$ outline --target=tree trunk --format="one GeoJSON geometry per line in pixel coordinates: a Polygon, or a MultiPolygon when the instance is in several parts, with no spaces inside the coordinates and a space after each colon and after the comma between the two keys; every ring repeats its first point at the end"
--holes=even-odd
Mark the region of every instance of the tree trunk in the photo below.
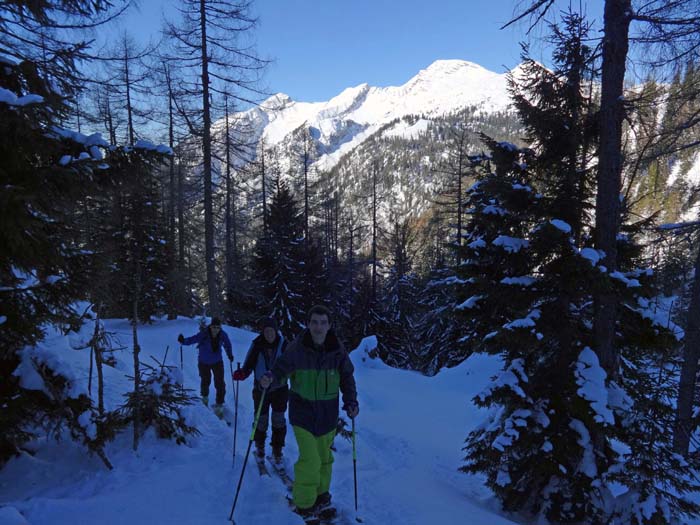
{"type": "Polygon", "coordinates": [[[674,431],[673,447],[676,452],[685,456],[688,454],[690,436],[692,432],[691,423],[696,380],[698,369],[698,360],[700,356],[700,249],[696,258],[694,279],[691,300],[688,313],[683,352],[683,363],[681,371],[678,396],[676,425],[674,431]]]}
{"type": "Polygon", "coordinates": [[[266,192],[266,183],[265,160],[265,154],[264,139],[261,139],[260,144],[261,173],[262,183],[262,204],[263,208],[262,212],[263,220],[263,238],[267,239],[268,231],[267,203],[266,201],[267,197],[266,192]]]}
{"type": "Polygon", "coordinates": [[[332,227],[331,202],[328,198],[324,203],[324,226],[325,234],[324,247],[326,266],[330,265],[332,246],[331,233],[332,227]]]}
{"type": "Polygon", "coordinates": [[[335,203],[334,212],[335,210],[334,217],[333,248],[333,260],[337,261],[338,257],[339,233],[340,211],[340,198],[337,190],[334,194],[334,205],[335,203]]]}
{"type": "MultiPolygon", "coordinates": [[[[576,182],[577,186],[578,217],[580,218],[578,228],[574,233],[575,245],[580,248],[582,247],[583,227],[584,215],[583,217],[584,204],[586,201],[586,187],[585,174],[587,169],[589,158],[589,151],[596,146],[592,144],[588,133],[582,132],[583,138],[584,139],[581,147],[580,162],[578,169],[579,175],[576,182]]],[[[593,97],[593,91],[591,87],[590,91],[588,105],[588,113],[587,118],[590,118],[591,114],[594,109],[590,99],[593,97]]]]}
{"type": "Polygon", "coordinates": [[[184,173],[181,165],[179,165],[177,171],[177,202],[178,236],[178,264],[177,268],[178,288],[180,295],[181,307],[185,309],[186,314],[190,315],[190,305],[185,303],[187,296],[186,292],[188,280],[186,278],[187,273],[186,266],[185,250],[186,242],[184,208],[185,210],[184,185],[184,173]]]}
{"type": "Polygon", "coordinates": [[[308,251],[309,235],[309,195],[308,182],[309,160],[309,145],[305,129],[304,140],[303,167],[304,187],[304,228],[305,244],[308,251]]]}
{"type": "Polygon", "coordinates": [[[106,116],[106,123],[110,139],[110,144],[117,144],[116,131],[116,126],[114,125],[114,121],[111,109],[111,105],[110,103],[109,96],[107,93],[106,97],[107,101],[106,102],[107,106],[106,111],[107,111],[106,116]]]}
{"type": "Polygon", "coordinates": [[[131,255],[133,263],[133,283],[131,291],[132,297],[132,326],[133,348],[134,382],[134,394],[136,398],[136,403],[134,407],[133,436],[133,450],[136,451],[139,445],[141,413],[140,408],[140,349],[137,328],[139,317],[139,301],[142,290],[141,262],[144,233],[142,227],[143,219],[142,215],[144,203],[142,191],[140,174],[136,173],[136,179],[137,189],[132,197],[134,201],[133,206],[133,238],[131,242],[131,255]]]}
{"type": "MultiPolygon", "coordinates": [[[[623,93],[631,9],[630,0],[605,0],[603,55],[601,89],[599,164],[597,182],[595,243],[597,248],[605,252],[603,263],[609,272],[615,270],[617,262],[616,242],[620,218],[620,197],[622,162],[622,124],[624,116],[624,106],[623,93]]],[[[603,292],[595,296],[595,310],[594,337],[596,349],[600,362],[610,378],[617,377],[617,357],[614,345],[616,314],[615,294],[603,292]]]]}
{"type": "Polygon", "coordinates": [[[78,98],[76,105],[76,120],[78,134],[82,132],[81,121],[80,100],[78,98]]]}
{"type": "Polygon", "coordinates": [[[133,349],[134,383],[134,394],[137,399],[134,407],[133,436],[133,450],[137,451],[139,442],[141,413],[139,407],[140,389],[140,348],[138,340],[138,333],[137,329],[139,314],[138,302],[140,293],[140,264],[139,259],[140,255],[139,250],[135,250],[134,258],[135,262],[134,275],[134,282],[132,292],[132,327],[133,349]]]}
{"type": "Polygon", "coordinates": [[[131,100],[131,90],[129,64],[129,57],[127,41],[125,37],[124,42],[124,72],[125,78],[126,100],[126,104],[128,124],[128,136],[129,144],[133,147],[135,140],[135,136],[133,122],[133,114],[131,100]]]}
{"type": "Polygon", "coordinates": [[[207,35],[206,0],[200,0],[201,59],[202,63],[201,75],[202,91],[203,129],[202,147],[203,151],[204,204],[205,248],[205,257],[206,277],[209,300],[210,316],[221,316],[216,275],[213,212],[212,175],[211,130],[211,109],[209,83],[209,60],[207,48],[207,35]]]}
{"type": "Polygon", "coordinates": [[[91,348],[91,352],[94,352],[96,369],[97,369],[98,389],[98,412],[102,417],[104,414],[104,383],[103,379],[101,338],[100,327],[99,314],[97,314],[95,322],[95,326],[91,348]]]}
{"type": "Polygon", "coordinates": [[[88,389],[88,394],[90,398],[92,395],[92,389],[91,391],[92,383],[93,372],[94,352],[94,347],[95,346],[91,345],[90,352],[90,358],[89,356],[90,362],[89,368],[88,389]]]}
{"type": "Polygon", "coordinates": [[[230,157],[230,133],[228,103],[228,99],[226,97],[225,106],[225,156],[226,162],[225,189],[226,193],[225,204],[225,232],[226,239],[225,246],[226,252],[225,256],[226,264],[226,296],[229,306],[236,289],[238,269],[237,258],[237,235],[236,220],[235,197],[231,174],[230,157]]]}
{"type": "Polygon", "coordinates": [[[134,374],[134,393],[137,398],[134,408],[133,435],[133,449],[135,452],[138,448],[140,431],[140,420],[141,416],[139,406],[140,401],[138,399],[140,395],[140,360],[139,362],[140,347],[138,341],[137,325],[138,321],[138,294],[134,292],[134,297],[132,303],[132,317],[133,354],[134,374]]]}
{"type": "MultiPolygon", "coordinates": [[[[176,192],[175,169],[175,159],[173,154],[170,159],[169,166],[169,204],[167,209],[168,221],[168,231],[167,252],[170,282],[169,291],[168,318],[170,320],[176,319],[179,307],[181,307],[179,299],[183,296],[179,292],[181,284],[179,283],[175,250],[175,212],[176,192]]],[[[168,125],[169,146],[172,152],[174,152],[174,114],[172,84],[168,67],[169,66],[165,66],[165,71],[168,93],[168,114],[169,118],[168,125]]]]}
{"type": "Polygon", "coordinates": [[[354,293],[354,226],[352,216],[350,222],[349,235],[350,233],[349,244],[348,262],[349,272],[349,279],[350,301],[351,305],[353,303],[354,293]]]}
{"type": "Polygon", "coordinates": [[[376,303],[377,271],[377,173],[378,169],[376,163],[373,165],[372,186],[372,197],[373,201],[372,206],[372,296],[371,294],[372,306],[376,303]]]}
{"type": "Polygon", "coordinates": [[[466,153],[464,150],[466,137],[466,131],[462,128],[460,131],[460,142],[458,162],[457,185],[457,248],[457,265],[461,264],[462,254],[461,250],[462,242],[462,210],[463,206],[462,201],[462,196],[463,192],[462,185],[464,157],[466,153]]]}

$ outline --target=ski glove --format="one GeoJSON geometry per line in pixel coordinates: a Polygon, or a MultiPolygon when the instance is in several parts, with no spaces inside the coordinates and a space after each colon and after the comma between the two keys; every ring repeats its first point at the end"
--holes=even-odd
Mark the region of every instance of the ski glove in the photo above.
{"type": "Polygon", "coordinates": [[[343,409],[351,419],[354,419],[359,413],[359,404],[355,401],[351,401],[347,403],[346,403],[343,409]]]}
{"type": "Polygon", "coordinates": [[[249,376],[251,372],[242,368],[234,371],[232,377],[234,381],[239,381],[244,380],[249,376]]]}
{"type": "Polygon", "coordinates": [[[272,372],[268,371],[261,377],[259,381],[260,385],[263,389],[266,389],[270,386],[274,379],[274,374],[273,376],[272,372]]]}
{"type": "Polygon", "coordinates": [[[184,339],[185,339],[183,334],[179,334],[177,338],[177,339],[180,344],[184,343],[184,339]]]}

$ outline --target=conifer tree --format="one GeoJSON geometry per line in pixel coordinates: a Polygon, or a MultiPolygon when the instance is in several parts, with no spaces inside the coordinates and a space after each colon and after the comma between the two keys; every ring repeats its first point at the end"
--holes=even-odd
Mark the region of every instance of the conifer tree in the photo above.
{"type": "Polygon", "coordinates": [[[272,197],[268,212],[268,235],[257,240],[254,259],[255,280],[259,283],[261,302],[259,309],[261,316],[272,316],[276,319],[283,334],[289,338],[297,334],[305,319],[305,296],[308,291],[305,287],[305,272],[302,262],[306,260],[303,232],[304,228],[303,217],[293,196],[286,182],[277,179],[275,192],[272,197]]]}
{"type": "Polygon", "coordinates": [[[0,72],[0,152],[4,161],[0,174],[0,284],[0,374],[3,378],[0,392],[2,437],[0,441],[0,461],[5,461],[38,431],[45,430],[49,436],[60,436],[62,430],[68,428],[72,436],[99,454],[109,466],[99,441],[93,439],[89,431],[93,409],[87,396],[74,394],[72,381],[34,354],[33,345],[42,339],[51,325],[63,327],[78,326],[80,317],[74,303],[84,297],[90,283],[88,271],[92,255],[85,249],[83,232],[77,219],[81,212],[77,204],[85,202],[86,196],[97,191],[105,143],[99,135],[88,136],[68,130],[59,125],[70,113],[70,100],[81,88],[77,61],[86,57],[87,42],[74,39],[76,30],[104,20],[110,3],[77,1],[40,3],[12,2],[3,5],[3,15],[0,19],[0,46],[4,50],[0,72]],[[22,372],[33,368],[43,385],[43,389],[34,389],[24,381],[22,372]]]}
{"type": "Polygon", "coordinates": [[[348,230],[346,235],[339,235],[339,244],[344,245],[344,252],[340,258],[330,266],[328,273],[329,277],[328,282],[329,290],[328,301],[334,313],[334,327],[349,348],[355,348],[366,334],[364,320],[367,313],[365,301],[367,294],[367,281],[362,260],[357,252],[361,239],[362,224],[351,210],[343,221],[342,230],[348,230]]]}
{"type": "Polygon", "coordinates": [[[378,340],[377,353],[385,363],[399,368],[414,369],[419,367],[416,357],[415,339],[416,325],[416,305],[418,292],[417,278],[412,268],[415,237],[414,224],[410,216],[402,219],[395,218],[390,238],[390,247],[391,253],[388,266],[388,274],[383,285],[381,301],[381,318],[375,324],[375,328],[380,329],[381,336],[378,340]]]}
{"type": "Polygon", "coordinates": [[[118,147],[111,150],[107,159],[109,163],[108,174],[115,182],[110,192],[103,215],[107,215],[111,211],[111,220],[105,223],[94,242],[94,249],[100,252],[107,262],[106,274],[102,276],[105,296],[101,298],[109,316],[133,318],[133,300],[137,297],[139,314],[137,321],[148,321],[155,315],[165,313],[170,295],[166,287],[168,281],[169,267],[166,255],[167,221],[160,204],[157,170],[167,160],[167,148],[143,142],[134,147],[118,147]]]}
{"type": "MultiPolygon", "coordinates": [[[[159,190],[156,177],[159,165],[165,163],[167,148],[140,141],[133,147],[111,148],[108,171],[115,182],[109,203],[114,221],[102,228],[96,240],[96,245],[109,247],[101,253],[107,263],[102,265],[101,283],[103,294],[97,301],[108,312],[116,317],[126,317],[131,319],[133,339],[134,385],[133,395],[138,397],[141,393],[140,345],[138,339],[138,325],[140,321],[150,321],[152,315],[165,312],[168,299],[171,295],[166,287],[169,270],[166,258],[167,219],[159,210],[159,190]]],[[[137,449],[141,431],[141,417],[136,404],[136,412],[133,418],[134,428],[133,448],[137,449]]]]}
{"type": "Polygon", "coordinates": [[[2,312],[0,336],[0,369],[4,378],[0,393],[4,408],[2,414],[3,437],[0,446],[0,461],[4,460],[33,435],[32,422],[48,413],[47,420],[61,426],[65,417],[73,421],[90,406],[85,399],[76,400],[73,409],[67,406],[66,381],[46,366],[44,370],[47,380],[54,380],[56,398],[24,390],[21,378],[13,374],[21,362],[20,350],[41,341],[50,325],[76,326],[80,317],[73,303],[83,296],[90,283],[86,270],[92,257],[83,249],[81,229],[74,219],[78,212],[74,204],[84,199],[87,192],[95,189],[95,171],[106,145],[99,136],[89,137],[60,128],[54,122],[63,107],[31,61],[25,61],[20,64],[4,64],[0,76],[0,87],[7,93],[0,105],[0,148],[4,168],[0,171],[1,191],[0,264],[0,308],[2,312]]]}
{"type": "MultiPolygon", "coordinates": [[[[620,192],[624,165],[623,150],[623,126],[629,107],[625,94],[625,77],[631,44],[640,46],[634,62],[642,64],[662,76],[688,57],[697,57],[700,50],[700,5],[694,0],[679,0],[672,2],[657,0],[639,2],[631,0],[605,0],[601,59],[599,139],[595,229],[596,249],[601,250],[605,259],[605,266],[613,272],[617,267],[617,236],[621,222],[620,192]],[[643,38],[636,39],[631,33],[631,28],[643,38]]],[[[619,368],[619,354],[614,346],[617,309],[614,291],[602,288],[597,291],[595,327],[596,337],[595,351],[598,355],[604,368],[611,377],[615,376],[619,368]]],[[[533,26],[543,19],[555,3],[550,0],[532,0],[524,5],[523,11],[506,25],[529,16],[535,20],[533,26]]]]}
{"type": "Polygon", "coordinates": [[[432,268],[425,281],[419,301],[422,314],[417,325],[417,334],[418,346],[416,350],[420,370],[427,375],[432,376],[436,374],[445,366],[449,367],[454,366],[464,361],[471,353],[471,345],[459,336],[460,330],[458,324],[454,322],[452,312],[456,305],[455,286],[459,279],[454,273],[454,269],[443,264],[432,268]]]}
{"type": "MultiPolygon", "coordinates": [[[[434,375],[444,366],[454,366],[460,363],[471,354],[471,346],[467,340],[461,338],[457,325],[452,321],[450,313],[456,304],[455,285],[459,280],[454,273],[454,267],[447,264],[443,257],[438,256],[436,260],[430,261],[430,271],[420,297],[422,315],[417,325],[419,345],[416,349],[421,370],[428,375],[434,375]]],[[[472,134],[464,121],[458,121],[453,129],[449,129],[447,135],[447,157],[440,165],[438,172],[448,177],[444,189],[435,203],[435,214],[432,222],[437,224],[437,234],[435,252],[440,255],[443,243],[449,251],[448,257],[456,257],[457,266],[461,262],[464,225],[464,206],[463,201],[467,182],[473,171],[467,149],[472,146],[470,138],[472,134]],[[441,235],[443,226],[450,233],[441,235]]]]}
{"type": "Polygon", "coordinates": [[[650,305],[655,295],[651,272],[638,268],[638,245],[631,234],[618,238],[619,270],[612,273],[602,266],[602,255],[590,247],[591,223],[582,197],[593,191],[588,170],[595,129],[587,120],[594,109],[586,106],[586,73],[592,54],[585,44],[587,28],[581,17],[571,14],[564,17],[564,29],[556,30],[555,70],[551,72],[526,59],[522,84],[512,80],[512,93],[533,149],[521,149],[485,138],[491,157],[473,159],[484,171],[469,193],[468,204],[472,216],[461,270],[457,270],[465,332],[476,350],[500,355],[504,364],[498,379],[474,400],[479,406],[498,406],[488,422],[473,431],[467,438],[465,471],[487,473],[487,482],[508,510],[518,511],[557,523],[608,522],[617,517],[626,523],[667,523],[698,510],[685,496],[690,489],[688,465],[671,450],[667,382],[663,379],[673,334],[653,318],[650,305]],[[624,364],[614,379],[608,377],[594,350],[592,299],[601,286],[612,292],[623,313],[618,319],[615,342],[624,364]],[[630,491],[616,499],[607,487],[612,480],[625,484],[630,491]]]}

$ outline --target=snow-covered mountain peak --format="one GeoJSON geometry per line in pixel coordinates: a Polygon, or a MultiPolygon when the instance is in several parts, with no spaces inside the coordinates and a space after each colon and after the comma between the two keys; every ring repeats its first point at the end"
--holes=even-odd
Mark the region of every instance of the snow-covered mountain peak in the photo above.
{"type": "Polygon", "coordinates": [[[295,102],[286,94],[282,93],[278,93],[273,95],[261,103],[260,107],[265,110],[269,110],[273,111],[277,110],[281,110],[295,102]]]}
{"type": "Polygon", "coordinates": [[[444,59],[442,60],[436,60],[426,68],[421,70],[413,79],[419,78],[423,79],[449,75],[462,72],[468,72],[489,71],[475,63],[463,60],[455,59],[444,59]]]}
{"type": "Polygon", "coordinates": [[[354,100],[359,96],[361,96],[369,90],[369,85],[366,83],[362,83],[362,84],[344,89],[340,94],[332,98],[327,104],[330,106],[336,105],[340,105],[347,101],[354,100]]]}
{"type": "MultiPolygon", "coordinates": [[[[389,99],[381,106],[391,111],[384,111],[384,116],[389,120],[411,114],[437,115],[449,113],[470,106],[477,106],[488,112],[505,109],[510,103],[506,88],[506,75],[492,72],[474,63],[462,60],[438,60],[418,73],[402,86],[374,89],[383,96],[377,98],[389,99]]],[[[369,102],[374,97],[367,97],[369,102]]]]}
{"type": "Polygon", "coordinates": [[[453,59],[455,60],[439,60],[434,62],[410,79],[402,88],[409,89],[422,84],[439,85],[449,85],[466,82],[470,84],[482,81],[485,79],[492,79],[503,76],[492,72],[475,63],[467,61],[453,59]]]}
{"type": "Polygon", "coordinates": [[[248,136],[255,140],[263,139],[269,147],[287,144],[294,140],[293,132],[303,126],[314,129],[313,135],[321,155],[317,160],[319,168],[329,169],[345,154],[360,144],[373,133],[389,122],[410,115],[424,115],[427,119],[452,113],[468,107],[476,107],[485,113],[504,110],[510,105],[506,87],[506,75],[492,72],[475,63],[463,60],[436,60],[400,86],[374,87],[364,83],[345,89],[328,101],[310,102],[296,102],[283,92],[273,95],[260,105],[240,115],[240,120],[248,125],[248,136]]]}
{"type": "Polygon", "coordinates": [[[348,113],[361,105],[370,88],[367,82],[354,87],[347,88],[327,102],[323,110],[319,112],[319,119],[338,117],[348,113]]]}

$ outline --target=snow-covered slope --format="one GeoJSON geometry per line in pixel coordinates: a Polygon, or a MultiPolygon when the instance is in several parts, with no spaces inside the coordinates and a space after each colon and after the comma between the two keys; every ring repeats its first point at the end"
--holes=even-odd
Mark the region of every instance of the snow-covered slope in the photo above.
{"type": "MultiPolygon", "coordinates": [[[[284,94],[273,95],[258,107],[235,115],[238,130],[246,129],[255,142],[264,139],[266,145],[273,146],[282,142],[296,129],[303,125],[310,127],[323,152],[317,162],[320,168],[329,169],[346,153],[350,151],[384,124],[407,115],[417,115],[436,116],[450,113],[469,106],[477,106],[485,112],[492,112],[505,109],[509,103],[506,88],[506,74],[497,74],[471,62],[460,60],[438,60],[412,78],[402,86],[374,87],[364,84],[348,88],[329,101],[310,103],[294,101],[284,94]]],[[[224,123],[219,121],[215,127],[223,130],[224,123]]]]}
{"type": "MultiPolygon", "coordinates": [[[[10,461],[0,473],[0,524],[62,525],[89,524],[111,525],[124,524],[210,525],[226,523],[251,429],[253,414],[250,379],[241,384],[236,466],[232,466],[233,430],[217,419],[210,410],[198,405],[188,408],[187,419],[197,425],[202,434],[183,446],[156,439],[153,433],[146,434],[137,453],[132,452],[129,431],[106,449],[115,469],[108,473],[99,459],[89,457],[81,447],[68,442],[58,444],[41,439],[30,445],[35,452],[10,461]]],[[[498,367],[496,360],[476,355],[461,365],[430,378],[415,373],[397,370],[365,356],[371,341],[365,340],[364,345],[351,354],[355,366],[361,412],[357,420],[359,515],[368,523],[500,525],[514,522],[504,517],[480,478],[458,473],[463,441],[470,429],[481,421],[483,414],[469,402],[473,395],[482,390],[498,367]]],[[[234,518],[238,524],[274,523],[278,525],[295,524],[301,522],[286,506],[284,485],[276,478],[260,477],[252,460],[248,465],[234,518]]],[[[176,321],[160,321],[139,330],[143,359],[151,362],[150,355],[162,359],[166,344],[171,346],[168,362],[179,367],[179,352],[172,352],[177,334],[196,332],[196,321],[182,318],[176,321]]],[[[344,523],[354,523],[353,475],[351,443],[337,437],[332,492],[344,523]]],[[[127,390],[130,355],[126,351],[118,356],[118,368],[106,368],[106,403],[110,408],[122,403],[122,393],[127,390]]],[[[82,381],[87,381],[88,354],[70,349],[64,337],[56,333],[42,344],[46,351],[55,351],[82,381]]],[[[233,342],[236,360],[242,360],[253,333],[225,326],[233,342]]],[[[195,348],[185,347],[185,385],[195,389],[198,385],[195,348]]],[[[289,432],[285,463],[290,473],[297,453],[294,438],[289,432]]],[[[123,321],[110,321],[107,326],[129,342],[129,325],[123,321]]],[[[229,378],[226,404],[234,405],[229,378]]]]}

